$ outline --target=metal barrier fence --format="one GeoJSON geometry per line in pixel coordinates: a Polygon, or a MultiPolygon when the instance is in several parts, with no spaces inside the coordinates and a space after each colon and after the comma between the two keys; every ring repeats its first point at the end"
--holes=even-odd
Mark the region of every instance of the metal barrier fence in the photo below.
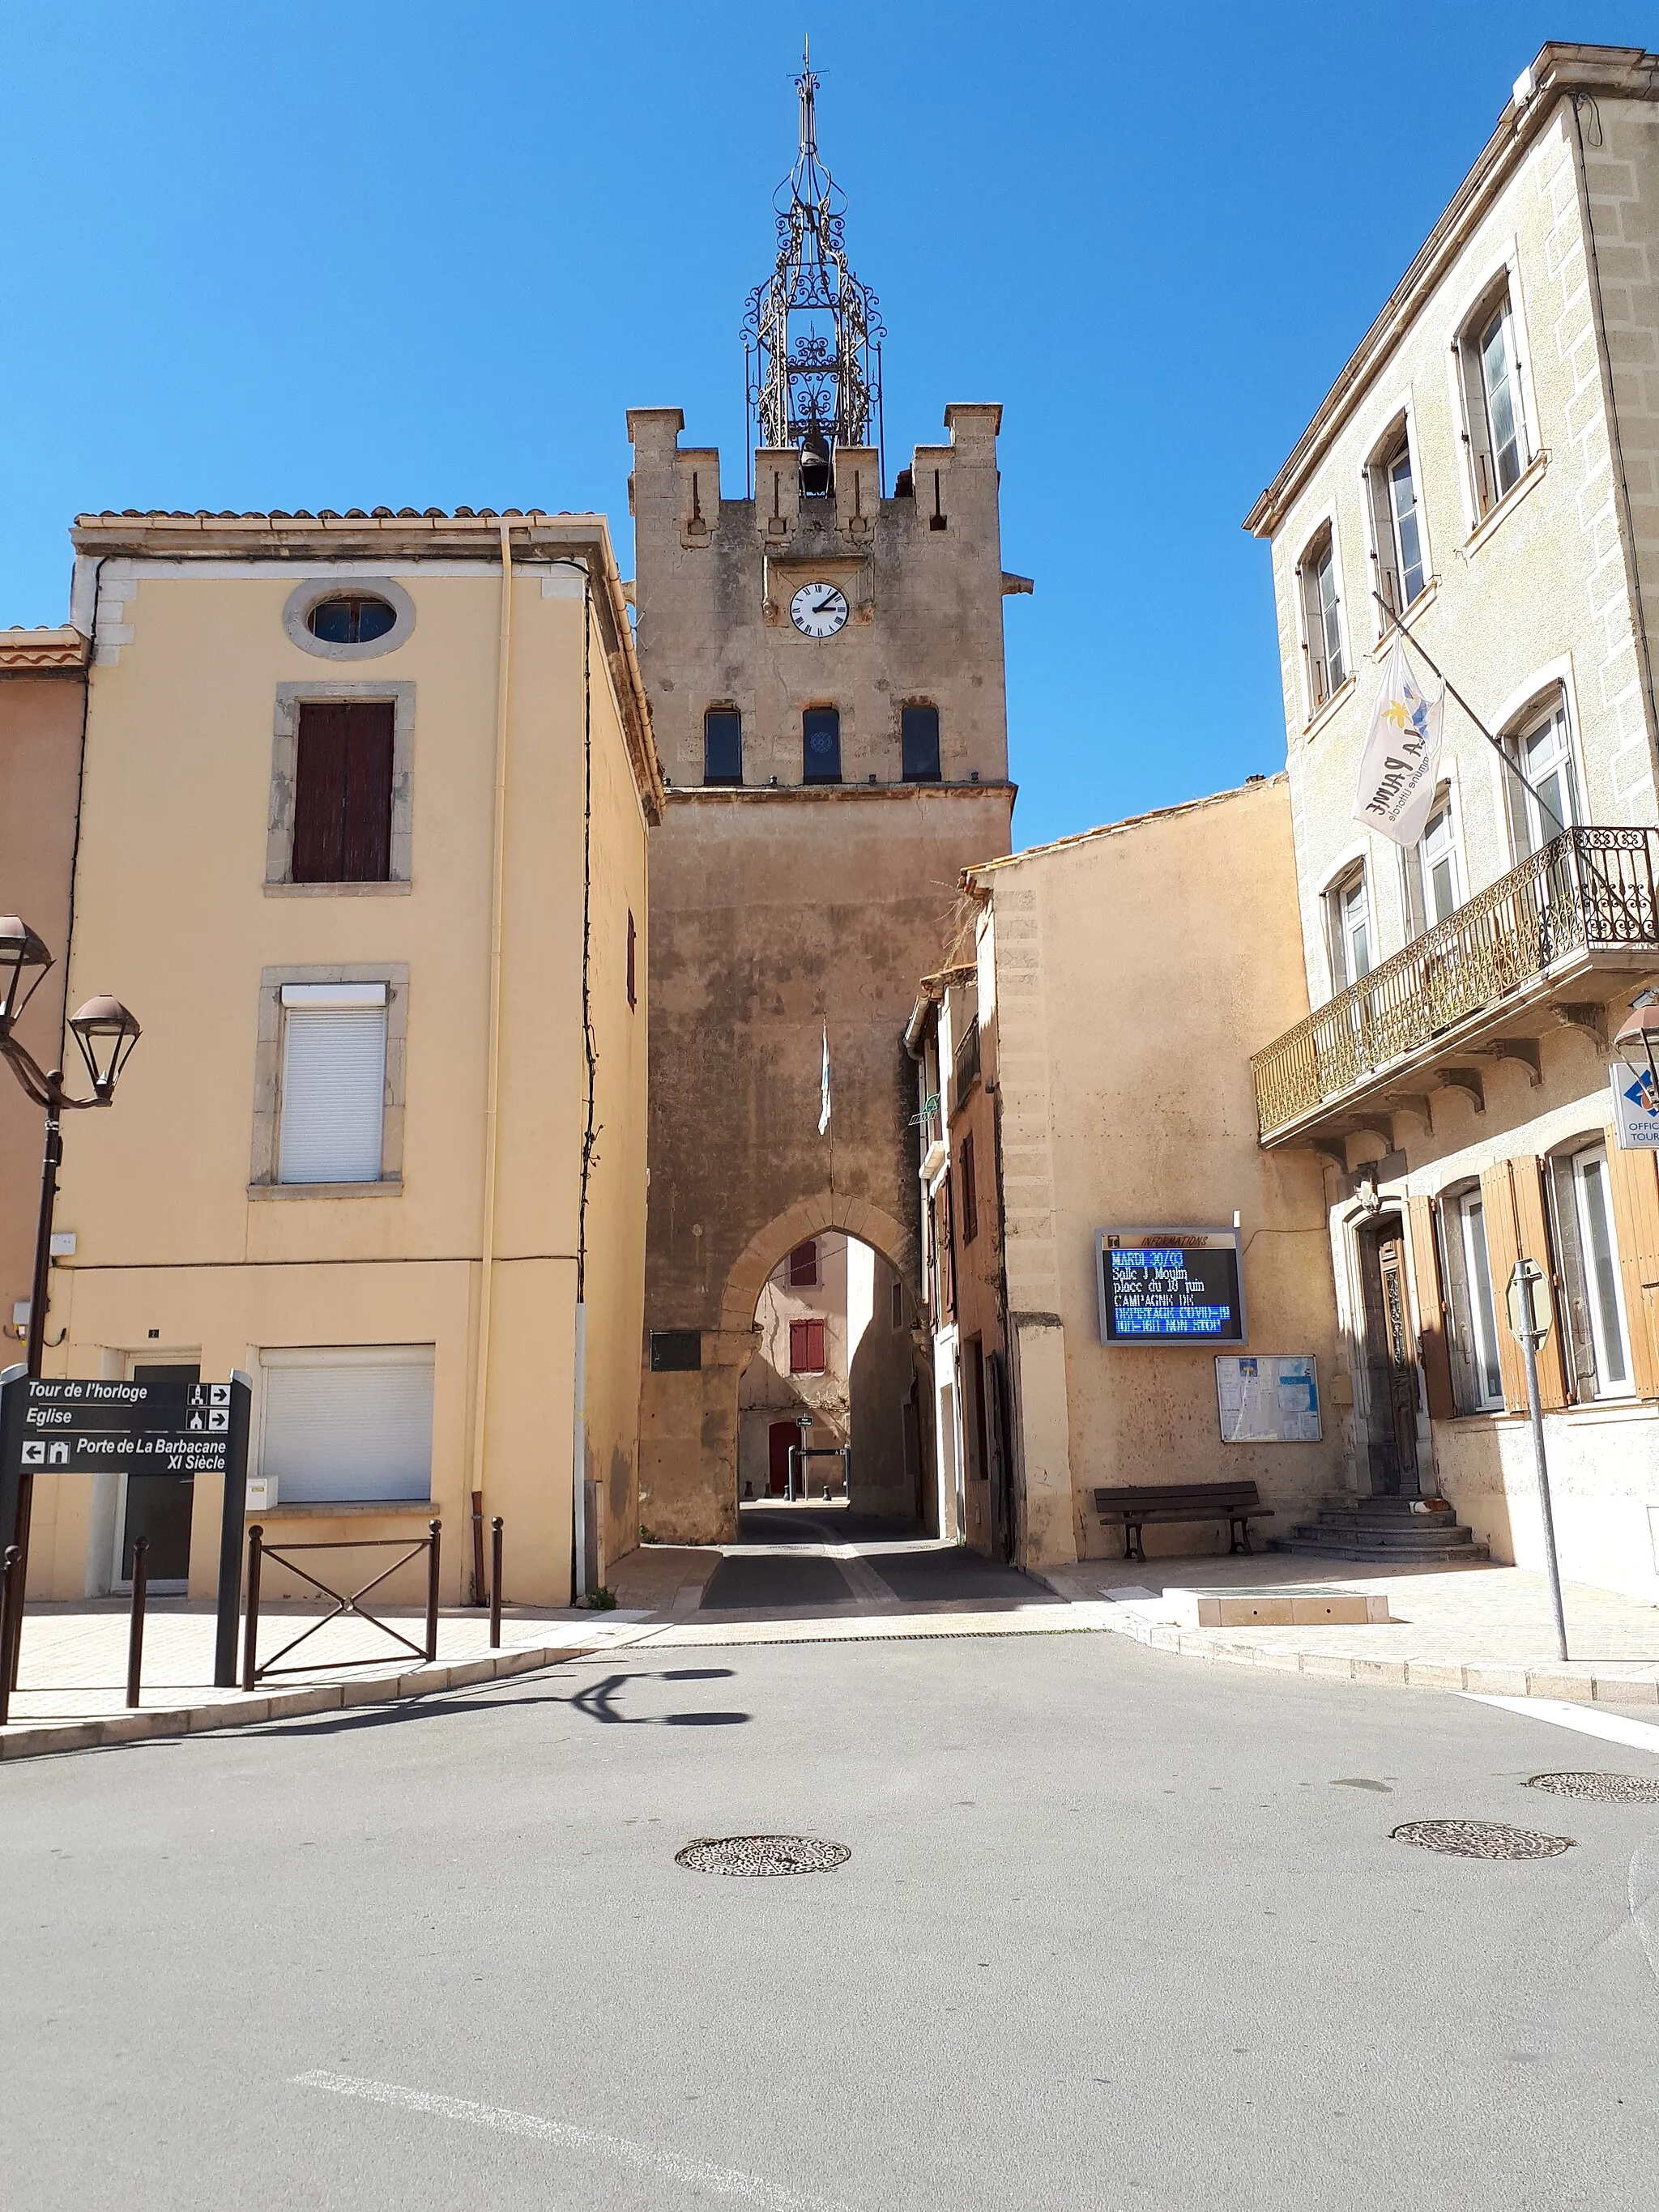
{"type": "MultiPolygon", "coordinates": [[[[351,1615],[380,1631],[398,1649],[430,1663],[436,1657],[440,1559],[441,1522],[431,1520],[427,1536],[410,1542],[399,1538],[266,1546],[259,1524],[249,1527],[242,1688],[250,1692],[262,1679],[307,1671],[304,1667],[279,1665],[298,1646],[337,1620],[351,1615]],[[262,1563],[269,1557],[310,1583],[318,1594],[333,1601],[330,1610],[260,1663],[257,1657],[262,1563]],[[401,1567],[425,1553],[428,1559],[428,1585],[424,1646],[418,1645],[361,1602],[401,1567]],[[296,1553],[379,1551],[394,1549],[398,1555],[368,1582],[350,1592],[335,1589],[292,1556],[296,1553]]],[[[325,1668],[381,1665],[386,1655],[382,1651],[359,1658],[316,1661],[313,1665],[325,1668]]]]}

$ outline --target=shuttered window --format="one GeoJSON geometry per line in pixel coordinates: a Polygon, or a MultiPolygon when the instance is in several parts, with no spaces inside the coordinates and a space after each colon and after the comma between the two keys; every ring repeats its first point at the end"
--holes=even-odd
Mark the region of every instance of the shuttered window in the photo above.
{"type": "Polygon", "coordinates": [[[325,883],[386,881],[390,875],[394,707],[392,701],[376,702],[306,702],[300,708],[295,779],[292,880],[325,883]]]}
{"type": "Polygon", "coordinates": [[[336,1352],[319,1350],[269,1352],[264,1358],[260,1470],[276,1480],[279,1504],[429,1499],[431,1490],[434,1358],[429,1346],[336,1352]]]}
{"type": "Polygon", "coordinates": [[[820,1319],[791,1322],[790,1326],[790,1371],[793,1374],[821,1373],[826,1370],[825,1323],[820,1319]]]}
{"type": "Polygon", "coordinates": [[[277,1180],[285,1184],[371,1182],[380,1179],[386,1043],[386,986],[382,983],[283,986],[283,1031],[277,1180]]]}
{"type": "Polygon", "coordinates": [[[819,1282],[818,1248],[816,1240],[807,1240],[793,1249],[787,1258],[788,1284],[791,1288],[816,1287],[819,1282]]]}

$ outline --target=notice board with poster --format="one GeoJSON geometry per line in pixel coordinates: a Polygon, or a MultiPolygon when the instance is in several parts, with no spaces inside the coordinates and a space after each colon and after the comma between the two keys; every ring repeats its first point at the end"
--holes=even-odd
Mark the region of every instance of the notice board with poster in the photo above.
{"type": "Polygon", "coordinates": [[[1105,1346],[1218,1342],[1241,1344],[1247,1340],[1239,1235],[1237,1228],[1194,1229],[1102,1229],[1097,1239],[1097,1286],[1101,1341],[1105,1346]]]}
{"type": "Polygon", "coordinates": [[[1215,1361],[1221,1439],[1225,1443],[1316,1443],[1322,1440],[1322,1418],[1314,1354],[1219,1357],[1215,1361]]]}

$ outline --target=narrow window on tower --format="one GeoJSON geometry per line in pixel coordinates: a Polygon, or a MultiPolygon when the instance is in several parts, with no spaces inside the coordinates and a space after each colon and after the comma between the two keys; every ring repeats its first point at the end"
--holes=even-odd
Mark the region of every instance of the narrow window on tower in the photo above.
{"type": "Polygon", "coordinates": [[[742,785],[744,779],[741,715],[736,708],[711,708],[705,714],[705,758],[703,781],[706,785],[742,785]]]}
{"type": "Polygon", "coordinates": [[[912,781],[941,780],[939,709],[934,706],[920,704],[902,707],[901,716],[902,773],[903,780],[912,781]]]}
{"type": "Polygon", "coordinates": [[[635,920],[630,908],[627,915],[626,959],[626,988],[628,1006],[632,1010],[637,1006],[636,976],[636,931],[635,920]]]}
{"type": "Polygon", "coordinates": [[[838,710],[833,708],[811,708],[803,713],[803,781],[810,783],[839,783],[842,779],[840,717],[838,710]]]}
{"type": "Polygon", "coordinates": [[[391,701],[307,702],[299,710],[291,878],[297,883],[385,882],[390,878],[394,705],[391,701]]]}

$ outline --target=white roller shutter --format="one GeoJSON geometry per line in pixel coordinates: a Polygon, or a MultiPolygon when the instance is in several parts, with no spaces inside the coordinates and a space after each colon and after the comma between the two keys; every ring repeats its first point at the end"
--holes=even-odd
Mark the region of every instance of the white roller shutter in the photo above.
{"type": "Polygon", "coordinates": [[[422,1347],[346,1352],[282,1352],[264,1357],[260,1472],[276,1478],[279,1504],[377,1499],[426,1500],[430,1497],[434,1369],[431,1349],[422,1347]]]}
{"type": "Polygon", "coordinates": [[[377,1182],[380,1177],[387,1020],[383,986],[356,987],[360,993],[374,989],[378,1003],[331,1003],[306,987],[283,988],[284,1024],[278,1180],[283,1183],[377,1182]]]}

